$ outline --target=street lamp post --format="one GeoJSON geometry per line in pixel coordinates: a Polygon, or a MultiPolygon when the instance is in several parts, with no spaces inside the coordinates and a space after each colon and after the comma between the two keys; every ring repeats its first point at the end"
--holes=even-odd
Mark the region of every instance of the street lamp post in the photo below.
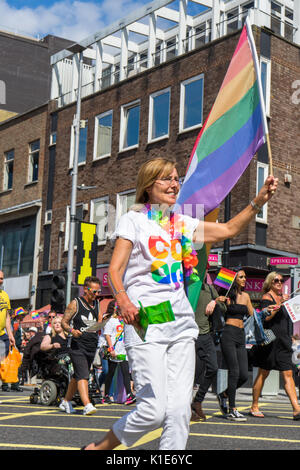
{"type": "Polygon", "coordinates": [[[67,49],[73,54],[79,53],[79,63],[78,84],[77,97],[76,114],[73,123],[75,131],[75,139],[74,154],[72,176],[72,189],[71,194],[70,217],[69,244],[67,264],[67,274],[66,297],[66,306],[71,302],[71,288],[73,275],[74,253],[76,222],[76,210],[77,190],[78,168],[79,147],[80,135],[81,100],[82,75],[83,67],[83,51],[85,48],[79,44],[76,43],[67,49]]]}

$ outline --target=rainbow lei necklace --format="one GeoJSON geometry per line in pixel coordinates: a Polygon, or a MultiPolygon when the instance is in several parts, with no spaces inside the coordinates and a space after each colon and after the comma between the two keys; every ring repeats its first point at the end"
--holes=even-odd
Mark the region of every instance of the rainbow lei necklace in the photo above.
{"type": "Polygon", "coordinates": [[[171,239],[176,239],[180,240],[182,249],[182,259],[185,272],[185,276],[187,281],[195,282],[200,280],[196,268],[198,262],[197,253],[193,248],[192,241],[185,236],[186,230],[184,222],[180,220],[178,215],[173,212],[170,212],[170,216],[163,216],[162,210],[157,210],[149,204],[145,204],[144,213],[146,213],[149,220],[153,220],[159,224],[164,230],[170,234],[171,239]]]}

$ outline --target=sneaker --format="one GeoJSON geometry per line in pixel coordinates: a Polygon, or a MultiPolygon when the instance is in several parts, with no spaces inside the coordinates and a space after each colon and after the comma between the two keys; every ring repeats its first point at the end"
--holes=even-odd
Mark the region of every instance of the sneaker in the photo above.
{"type": "Polygon", "coordinates": [[[229,420],[238,422],[247,421],[247,418],[236,409],[232,409],[226,417],[229,420]]]}
{"type": "Polygon", "coordinates": [[[101,403],[104,404],[112,404],[112,402],[109,396],[107,395],[103,397],[101,403]]]}
{"type": "Polygon", "coordinates": [[[88,403],[84,408],[83,410],[83,414],[86,415],[91,415],[95,413],[96,413],[97,409],[94,407],[92,403],[88,403]]]}
{"type": "Polygon", "coordinates": [[[59,406],[60,410],[67,413],[68,414],[76,413],[76,412],[73,407],[71,403],[71,402],[63,400],[60,404],[59,406]]]}
{"type": "Polygon", "coordinates": [[[20,387],[18,383],[17,385],[11,384],[11,391],[22,392],[23,392],[23,388],[20,387]]]}
{"type": "Polygon", "coordinates": [[[227,399],[227,397],[225,397],[224,393],[220,393],[222,394],[218,394],[217,397],[219,404],[220,410],[221,412],[224,416],[228,414],[227,399]]]}
{"type": "Polygon", "coordinates": [[[3,383],[2,386],[2,391],[7,392],[11,391],[10,390],[9,386],[7,385],[9,384],[3,383]]]}
{"type": "Polygon", "coordinates": [[[130,394],[128,394],[124,403],[125,405],[129,405],[135,402],[136,401],[136,397],[134,395],[130,394]]]}

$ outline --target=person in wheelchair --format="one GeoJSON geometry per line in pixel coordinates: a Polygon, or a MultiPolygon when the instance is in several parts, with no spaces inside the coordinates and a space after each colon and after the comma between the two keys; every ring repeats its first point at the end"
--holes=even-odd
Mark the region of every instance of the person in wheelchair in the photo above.
{"type": "Polygon", "coordinates": [[[39,396],[42,404],[49,405],[54,403],[58,404],[61,398],[66,392],[69,383],[73,374],[73,369],[71,360],[68,353],[67,338],[64,331],[61,326],[61,316],[57,316],[52,320],[51,333],[44,336],[41,341],[39,349],[34,356],[34,361],[38,369],[37,376],[43,380],[39,391],[37,388],[32,395],[31,402],[36,403],[39,396]]]}
{"type": "Polygon", "coordinates": [[[52,322],[51,329],[51,333],[45,335],[41,343],[40,351],[46,353],[51,353],[51,355],[47,354],[43,362],[53,362],[53,365],[51,373],[55,375],[59,375],[58,368],[54,366],[57,364],[64,366],[69,370],[70,376],[73,374],[73,370],[71,360],[68,351],[68,340],[64,331],[61,325],[62,316],[56,316],[52,322]]]}
{"type": "Polygon", "coordinates": [[[57,315],[52,322],[51,329],[51,333],[45,335],[42,341],[40,350],[45,352],[54,351],[60,355],[68,353],[67,344],[67,338],[63,329],[61,325],[62,317],[57,315]]]}

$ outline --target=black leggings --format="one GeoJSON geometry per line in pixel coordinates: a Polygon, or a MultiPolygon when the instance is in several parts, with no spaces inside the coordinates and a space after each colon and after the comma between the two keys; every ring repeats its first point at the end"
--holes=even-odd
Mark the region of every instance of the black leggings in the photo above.
{"type": "Polygon", "coordinates": [[[226,324],[221,337],[221,345],[222,353],[226,362],[228,370],[228,387],[226,391],[229,401],[229,408],[235,408],[235,402],[236,390],[248,380],[248,361],[247,352],[245,346],[245,336],[244,329],[231,325],[226,324]]]}
{"type": "Polygon", "coordinates": [[[109,360],[108,361],[108,373],[105,380],[105,395],[108,395],[114,375],[114,374],[119,363],[123,377],[123,380],[127,395],[131,393],[130,378],[128,361],[124,361],[116,362],[109,360]]]}

